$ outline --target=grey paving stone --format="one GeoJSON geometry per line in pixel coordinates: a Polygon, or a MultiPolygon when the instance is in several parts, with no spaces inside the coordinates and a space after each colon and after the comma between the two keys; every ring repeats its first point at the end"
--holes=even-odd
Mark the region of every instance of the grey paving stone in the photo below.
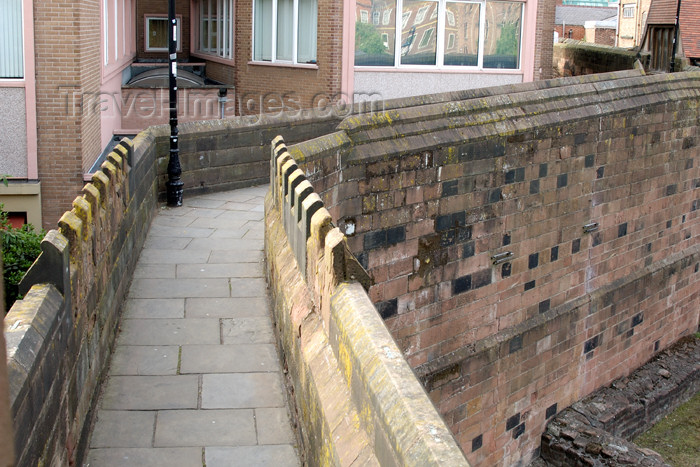
{"type": "Polygon", "coordinates": [[[178,207],[171,207],[164,205],[160,205],[157,215],[157,217],[175,217],[188,216],[192,212],[192,208],[182,206],[178,207]]]}
{"type": "Polygon", "coordinates": [[[176,345],[199,344],[217,344],[221,342],[220,336],[219,319],[194,318],[192,319],[126,319],[122,321],[122,329],[119,339],[120,345],[176,345]]]}
{"type": "Polygon", "coordinates": [[[161,249],[180,250],[185,248],[192,240],[192,238],[186,237],[148,237],[144,244],[144,249],[161,249]]]}
{"type": "Polygon", "coordinates": [[[202,464],[202,447],[194,448],[113,448],[91,449],[88,454],[84,467],[138,467],[151,466],[174,467],[200,467],[202,464]]]}
{"type": "Polygon", "coordinates": [[[100,410],[91,436],[90,443],[90,448],[111,447],[151,447],[152,443],[155,424],[155,411],[122,411],[100,410]]]}
{"type": "Polygon", "coordinates": [[[154,264],[175,264],[198,263],[206,262],[209,256],[208,252],[201,250],[152,250],[143,250],[140,255],[139,260],[139,265],[154,264]]]}
{"type": "Polygon", "coordinates": [[[248,278],[244,279],[230,278],[231,297],[266,297],[268,293],[266,280],[263,278],[248,278]]]}
{"type": "Polygon", "coordinates": [[[226,297],[230,296],[229,289],[229,280],[218,278],[211,278],[209,279],[139,279],[132,282],[129,293],[129,298],[175,298],[198,297],[226,297]]]}
{"type": "Polygon", "coordinates": [[[172,409],[193,409],[197,407],[198,397],[198,375],[183,375],[181,376],[110,376],[103,394],[102,405],[102,410],[149,410],[172,409]]]}
{"type": "Polygon", "coordinates": [[[235,229],[216,229],[214,233],[212,234],[210,238],[231,239],[241,239],[247,234],[248,230],[243,227],[235,229]]]}
{"type": "Polygon", "coordinates": [[[195,373],[224,373],[247,372],[268,372],[281,370],[274,344],[251,344],[247,345],[186,345],[182,347],[181,363],[180,374],[195,373]]]}
{"type": "Polygon", "coordinates": [[[203,374],[202,393],[202,408],[250,408],[283,407],[285,403],[281,378],[278,373],[235,373],[231,374],[203,374]]]}
{"type": "Polygon", "coordinates": [[[206,318],[210,317],[225,318],[262,317],[270,316],[268,309],[268,301],[266,297],[233,297],[231,298],[189,298],[185,299],[185,316],[188,318],[206,318]]]}
{"type": "Polygon", "coordinates": [[[168,227],[187,227],[197,218],[191,215],[177,216],[173,216],[157,215],[153,220],[151,225],[156,225],[168,227]]]}
{"type": "MultiPolygon", "coordinates": [[[[198,207],[193,209],[191,215],[195,217],[202,218],[215,218],[225,212],[224,210],[220,209],[202,208],[198,207]]],[[[208,200],[208,202],[215,201],[220,201],[218,200],[208,200]]]]}
{"type": "Polygon", "coordinates": [[[295,440],[292,432],[291,425],[286,407],[278,408],[260,408],[255,410],[256,426],[258,440],[258,444],[292,444],[295,440]]]}
{"type": "Polygon", "coordinates": [[[205,459],[207,467],[297,467],[300,465],[296,451],[291,445],[268,445],[264,446],[219,447],[209,447],[205,448],[205,459]]]}
{"type": "Polygon", "coordinates": [[[259,262],[263,260],[263,254],[262,250],[246,251],[237,251],[213,250],[207,262],[212,264],[250,262],[259,262]]]}
{"type": "Polygon", "coordinates": [[[195,238],[204,238],[208,237],[213,233],[213,229],[207,228],[202,228],[193,225],[196,220],[189,226],[185,227],[166,226],[158,225],[152,225],[148,234],[149,237],[174,237],[178,238],[182,237],[195,238]]]}
{"type": "Polygon", "coordinates": [[[132,279],[147,278],[175,278],[176,274],[176,264],[151,264],[139,262],[135,269],[132,279]]]}
{"type": "Polygon", "coordinates": [[[215,209],[225,204],[225,202],[221,200],[211,198],[204,196],[198,196],[194,197],[183,198],[183,207],[211,208],[215,209]]]}
{"type": "Polygon", "coordinates": [[[222,219],[227,219],[231,218],[251,220],[263,220],[263,212],[258,212],[243,210],[236,210],[237,204],[235,203],[229,203],[224,207],[228,210],[222,214],[219,218],[222,219]]]}
{"type": "Polygon", "coordinates": [[[184,318],[184,298],[176,299],[127,299],[125,305],[123,318],[148,318],[152,319],[159,318],[184,318]]]}
{"type": "Polygon", "coordinates": [[[264,317],[259,318],[227,318],[221,320],[221,333],[224,344],[249,344],[274,343],[274,330],[270,318],[264,317]]]}
{"type": "Polygon", "coordinates": [[[194,238],[189,244],[186,249],[189,250],[213,250],[236,251],[255,251],[264,249],[261,241],[251,241],[235,239],[215,238],[194,238]]]}
{"type": "MultiPolygon", "coordinates": [[[[247,221],[246,219],[226,218],[227,219],[215,218],[198,218],[192,222],[191,227],[194,227],[204,229],[240,229],[247,221]]],[[[212,237],[214,234],[212,232],[212,237]]]]}
{"type": "Polygon", "coordinates": [[[179,346],[154,346],[116,345],[109,371],[111,375],[175,375],[177,371],[179,351],[179,346]]]}
{"type": "Polygon", "coordinates": [[[264,238],[264,233],[263,231],[255,230],[248,230],[242,239],[247,240],[258,240],[262,241],[264,238]]]}
{"type": "Polygon", "coordinates": [[[262,263],[235,263],[231,264],[194,264],[178,265],[177,270],[177,278],[219,278],[224,277],[229,278],[236,278],[263,277],[263,271],[262,263]]]}
{"type": "Polygon", "coordinates": [[[154,446],[158,447],[177,446],[222,446],[255,445],[256,441],[255,422],[252,410],[173,410],[171,411],[160,411],[157,415],[154,446]]]}

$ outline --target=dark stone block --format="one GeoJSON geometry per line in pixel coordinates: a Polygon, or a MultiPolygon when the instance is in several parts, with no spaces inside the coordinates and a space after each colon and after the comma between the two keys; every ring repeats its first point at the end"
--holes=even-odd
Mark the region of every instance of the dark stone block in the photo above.
{"type": "Polygon", "coordinates": [[[499,188],[492,190],[489,193],[489,198],[488,203],[495,203],[500,201],[501,199],[501,190],[502,189],[499,188]]]}
{"type": "Polygon", "coordinates": [[[388,245],[394,245],[405,241],[405,226],[396,226],[398,227],[391,228],[386,230],[386,239],[388,245]]]}
{"type": "Polygon", "coordinates": [[[555,403],[547,408],[546,411],[546,419],[548,419],[556,415],[557,411],[557,403],[555,403]]]}
{"type": "Polygon", "coordinates": [[[592,246],[594,247],[600,245],[602,242],[602,237],[601,233],[598,232],[593,234],[593,239],[592,246]]]}
{"type": "Polygon", "coordinates": [[[515,181],[517,182],[521,182],[525,180],[525,168],[517,168],[515,171],[515,181]]]}
{"type": "Polygon", "coordinates": [[[455,244],[456,240],[456,231],[454,230],[449,230],[442,233],[440,237],[440,246],[443,247],[451,246],[451,245],[455,244]]]}
{"type": "Polygon", "coordinates": [[[567,186],[568,182],[568,174],[564,173],[557,176],[557,188],[562,188],[567,186]]]}
{"type": "Polygon", "coordinates": [[[537,281],[533,280],[528,282],[524,284],[524,290],[526,291],[530,290],[534,288],[536,284],[536,282],[537,281]]]}
{"type": "Polygon", "coordinates": [[[546,163],[542,163],[539,167],[539,177],[541,178],[547,176],[548,172],[548,166],[546,163]]]}
{"type": "Polygon", "coordinates": [[[635,327],[643,322],[643,313],[639,313],[632,318],[631,327],[635,327]]]}
{"type": "Polygon", "coordinates": [[[509,234],[504,234],[503,237],[502,245],[505,246],[509,245],[511,242],[511,235],[509,234]]]}
{"type": "Polygon", "coordinates": [[[574,141],[575,145],[579,145],[584,143],[586,140],[586,134],[584,133],[580,133],[575,135],[574,136],[574,141]]]}
{"type": "Polygon", "coordinates": [[[539,180],[533,180],[530,182],[530,186],[529,193],[532,194],[537,194],[539,193],[540,185],[539,180]]]}
{"type": "Polygon", "coordinates": [[[505,173],[505,184],[511,184],[515,182],[516,176],[516,171],[513,169],[514,170],[510,170],[505,173]]]}
{"type": "Polygon", "coordinates": [[[441,232],[447,230],[452,227],[452,218],[451,214],[446,214],[448,215],[437,216],[435,220],[435,232],[441,232]]]}
{"type": "Polygon", "coordinates": [[[375,306],[381,317],[385,320],[393,316],[397,315],[398,308],[397,305],[397,299],[395,298],[390,300],[384,301],[377,304],[375,306]]]}
{"type": "Polygon", "coordinates": [[[525,424],[523,421],[523,423],[517,426],[513,432],[513,439],[516,439],[522,435],[525,431],[525,424]]]}
{"type": "Polygon", "coordinates": [[[693,168],[694,164],[694,160],[692,158],[686,160],[685,170],[688,170],[693,168]]]}
{"type": "Polygon", "coordinates": [[[458,194],[458,180],[452,180],[444,182],[443,181],[442,188],[442,197],[446,197],[451,196],[458,194]]]}
{"type": "Polygon", "coordinates": [[[529,255],[528,260],[528,267],[529,269],[533,269],[537,267],[539,262],[539,253],[534,253],[529,255]]]}
{"type": "Polygon", "coordinates": [[[693,147],[696,145],[696,141],[694,137],[687,137],[683,139],[682,148],[683,150],[688,149],[693,147]]]}
{"type": "Polygon", "coordinates": [[[604,166],[602,166],[598,168],[596,172],[596,178],[599,179],[603,178],[605,169],[604,166]]]}
{"type": "Polygon", "coordinates": [[[522,349],[523,338],[522,334],[512,338],[509,343],[509,354],[511,354],[521,349],[522,349]]]}
{"type": "Polygon", "coordinates": [[[457,229],[457,241],[458,243],[462,243],[471,239],[472,237],[472,227],[470,226],[464,226],[466,227],[461,227],[457,229]]]}
{"type": "Polygon", "coordinates": [[[559,248],[558,246],[555,246],[551,248],[550,261],[553,262],[558,260],[558,256],[559,248]]]}
{"type": "Polygon", "coordinates": [[[512,263],[503,263],[501,270],[501,275],[503,278],[510,277],[510,276],[512,272],[512,263]]]}
{"type": "Polygon", "coordinates": [[[585,156],[584,161],[585,168],[590,168],[594,166],[595,162],[595,156],[594,154],[590,154],[590,155],[585,156]]]}
{"type": "Polygon", "coordinates": [[[485,269],[472,274],[472,281],[471,285],[473,289],[475,289],[491,284],[492,276],[491,269],[485,269]]]}
{"type": "Polygon", "coordinates": [[[597,335],[592,338],[588,340],[584,343],[584,354],[586,354],[593,351],[599,344],[599,335],[597,335]]]}
{"type": "Polygon", "coordinates": [[[623,223],[618,226],[618,238],[621,237],[626,236],[627,234],[627,223],[623,223]]]}
{"type": "Polygon", "coordinates": [[[654,343],[654,352],[657,352],[659,349],[660,345],[660,341],[658,340],[657,339],[654,343]]]}
{"type": "Polygon", "coordinates": [[[365,251],[383,247],[386,246],[387,241],[386,232],[385,230],[375,231],[366,233],[363,239],[363,248],[365,251]]]}
{"type": "Polygon", "coordinates": [[[484,435],[480,434],[472,440],[472,452],[476,451],[477,450],[482,447],[483,441],[483,436],[484,435]]]}
{"type": "Polygon", "coordinates": [[[541,301],[538,305],[538,309],[539,313],[544,313],[550,310],[550,299],[545,299],[547,300],[541,301]]]}
{"type": "Polygon", "coordinates": [[[678,185],[676,184],[671,184],[673,185],[668,185],[666,188],[666,196],[668,196],[676,194],[678,189],[678,185]]]}
{"type": "Polygon", "coordinates": [[[572,254],[574,254],[580,251],[580,246],[581,240],[580,238],[572,241],[572,254]]]}
{"type": "Polygon", "coordinates": [[[672,220],[668,220],[666,224],[666,227],[667,229],[672,227],[672,220]]]}
{"type": "Polygon", "coordinates": [[[470,290],[472,286],[472,275],[467,275],[456,279],[452,280],[452,295],[456,295],[470,290]]]}
{"type": "Polygon", "coordinates": [[[474,241],[470,241],[466,243],[465,242],[463,249],[463,258],[466,258],[474,256],[475,252],[475,243],[474,241]]]}
{"type": "Polygon", "coordinates": [[[506,424],[506,431],[508,431],[514,428],[520,424],[520,413],[518,413],[508,418],[506,424]]]}

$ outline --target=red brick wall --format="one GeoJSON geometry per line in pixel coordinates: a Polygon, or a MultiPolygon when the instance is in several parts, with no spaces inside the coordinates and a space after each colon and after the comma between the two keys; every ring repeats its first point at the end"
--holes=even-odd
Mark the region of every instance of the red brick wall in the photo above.
{"type": "Polygon", "coordinates": [[[369,294],[407,359],[422,379],[474,465],[510,465],[533,456],[549,410],[557,411],[618,376],[624,375],[684,334],[695,332],[698,325],[700,230],[700,157],[695,100],[700,85],[696,81],[664,83],[665,78],[650,76],[610,82],[593,97],[584,76],[581,87],[555,88],[533,92],[527,85],[504,88],[510,103],[503,108],[501,96],[392,112],[386,119],[354,120],[345,124],[353,143],[344,153],[306,159],[305,170],[342,231],[355,224],[349,245],[374,278],[369,294]],[[506,264],[493,265],[492,255],[513,252],[506,264]],[[584,233],[584,224],[597,223],[593,233],[584,233]]]}
{"type": "Polygon", "coordinates": [[[240,115],[260,113],[261,102],[265,110],[276,111],[281,109],[280,98],[288,111],[321,106],[326,100],[335,98],[340,93],[343,7],[341,2],[330,0],[318,0],[317,52],[317,69],[308,69],[251,64],[252,52],[252,2],[236,2],[236,77],[235,82],[240,115]]]}
{"type": "Polygon", "coordinates": [[[44,228],[54,227],[60,216],[71,207],[71,203],[83,185],[82,175],[100,153],[100,117],[92,99],[99,91],[100,70],[100,2],[84,0],[69,3],[53,0],[34,2],[38,148],[38,167],[42,188],[42,205],[44,228]]]}
{"type": "MultiPolygon", "coordinates": [[[[168,1],[141,0],[136,2],[136,19],[137,23],[136,27],[137,41],[137,58],[142,59],[155,59],[168,60],[167,52],[146,52],[144,35],[145,33],[145,15],[152,15],[168,17],[168,1]]],[[[176,14],[180,19],[182,29],[181,34],[181,52],[178,53],[178,59],[185,60],[189,59],[190,49],[190,0],[176,0],[175,5],[176,14]]]]}
{"type": "Polygon", "coordinates": [[[585,27],[578,25],[566,25],[566,29],[562,33],[562,25],[555,25],[554,29],[559,35],[559,39],[565,39],[584,40],[585,34],[585,27]],[[571,37],[569,37],[569,31],[571,31],[571,37]]]}
{"type": "Polygon", "coordinates": [[[534,72],[534,79],[539,80],[552,78],[553,74],[551,66],[552,60],[554,32],[555,12],[555,0],[539,0],[537,8],[537,25],[535,49],[534,72]]]}

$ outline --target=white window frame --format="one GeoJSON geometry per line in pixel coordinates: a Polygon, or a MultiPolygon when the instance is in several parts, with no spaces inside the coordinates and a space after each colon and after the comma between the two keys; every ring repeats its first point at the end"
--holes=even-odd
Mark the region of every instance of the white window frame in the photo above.
{"type": "Polygon", "coordinates": [[[382,24],[385,25],[389,25],[390,23],[391,14],[393,9],[388,9],[383,12],[382,24]]]}
{"type": "Polygon", "coordinates": [[[623,4],[623,18],[634,18],[635,8],[635,4],[623,4]]]}
{"type": "MultiPolygon", "coordinates": [[[[163,20],[168,24],[168,17],[161,15],[145,15],[144,20],[145,20],[144,31],[144,48],[146,52],[168,52],[168,47],[163,48],[157,47],[150,47],[149,44],[150,35],[149,22],[151,20],[163,20]]],[[[177,51],[182,52],[182,42],[181,37],[182,33],[181,20],[181,16],[176,16],[177,36],[177,51]]]]}
{"type": "Polygon", "coordinates": [[[427,29],[426,29],[422,36],[418,46],[419,49],[428,46],[430,42],[430,40],[433,36],[434,30],[436,28],[429,28],[427,29]]]}
{"type": "MultiPolygon", "coordinates": [[[[264,63],[291,64],[301,66],[316,66],[318,55],[318,51],[316,48],[314,61],[312,63],[298,62],[299,19],[299,0],[293,0],[293,14],[292,37],[292,61],[277,59],[277,0],[272,0],[271,24],[271,60],[255,60],[255,52],[256,33],[255,29],[256,17],[256,1],[252,0],[253,13],[251,49],[252,54],[251,61],[257,63],[264,63]]],[[[318,21],[318,2],[316,3],[317,11],[317,16],[316,21],[318,21]]],[[[318,44],[318,36],[315,37],[316,45],[318,44]]],[[[368,12],[362,10],[363,14],[368,12]]]]}
{"type": "Polygon", "coordinates": [[[416,15],[414,22],[414,24],[418,24],[423,22],[431,5],[425,5],[421,7],[420,7],[416,15]]]}
{"type": "MultiPolygon", "coordinates": [[[[370,68],[378,70],[395,69],[428,69],[457,70],[461,69],[494,72],[504,72],[513,73],[522,71],[523,57],[523,42],[526,13],[525,9],[526,1],[508,0],[509,3],[520,4],[520,41],[518,53],[518,68],[501,69],[497,68],[487,68],[483,67],[486,25],[486,3],[499,3],[498,1],[480,0],[436,0],[438,14],[436,40],[436,63],[429,65],[401,64],[401,52],[409,52],[418,41],[414,41],[408,49],[402,47],[402,31],[406,28],[413,13],[412,9],[404,11],[403,6],[404,0],[396,0],[395,30],[394,57],[394,66],[363,65],[358,68],[370,68]],[[447,3],[474,4],[479,5],[479,21],[478,62],[476,66],[444,65],[446,22],[447,11],[446,7],[447,3]]],[[[413,24],[419,23],[421,11],[425,8],[424,16],[428,14],[425,6],[420,8],[414,20],[413,24]]]]}
{"type": "Polygon", "coordinates": [[[361,17],[361,21],[362,23],[366,23],[370,22],[368,20],[369,14],[367,10],[362,10],[360,11],[361,17]]]}
{"type": "Polygon", "coordinates": [[[234,0],[200,0],[197,5],[197,16],[196,20],[198,25],[197,44],[197,52],[201,54],[213,56],[229,60],[233,60],[235,47],[234,42],[234,0]],[[211,26],[213,21],[218,24],[217,29],[216,44],[209,44],[205,47],[203,43],[203,30],[206,21],[209,42],[211,42],[212,30],[211,26]],[[211,14],[213,4],[216,4],[216,14],[211,14]],[[205,16],[203,7],[206,3],[206,9],[207,13],[205,16]],[[223,24],[225,27],[219,27],[223,24]]]}

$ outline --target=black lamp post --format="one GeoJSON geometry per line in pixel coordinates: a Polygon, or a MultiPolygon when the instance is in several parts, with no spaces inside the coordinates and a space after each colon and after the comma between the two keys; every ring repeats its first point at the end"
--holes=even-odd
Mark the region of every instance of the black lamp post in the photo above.
{"type": "Polygon", "coordinates": [[[182,172],[179,158],[177,108],[177,26],[175,11],[175,0],[169,0],[168,9],[169,33],[169,109],[170,111],[169,120],[171,132],[170,139],[169,161],[167,170],[168,174],[168,181],[166,182],[167,206],[182,206],[183,186],[184,185],[180,178],[182,172]]]}

